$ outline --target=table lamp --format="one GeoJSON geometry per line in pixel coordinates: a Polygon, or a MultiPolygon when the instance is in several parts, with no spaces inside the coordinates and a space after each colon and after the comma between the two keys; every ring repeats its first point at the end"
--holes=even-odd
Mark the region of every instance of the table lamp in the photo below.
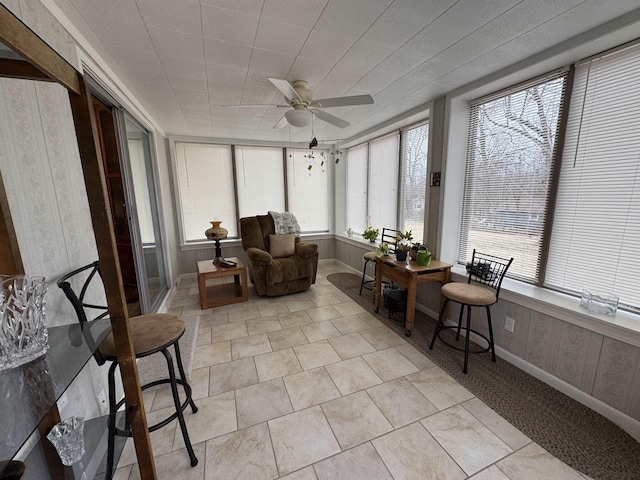
{"type": "Polygon", "coordinates": [[[220,226],[221,221],[210,221],[212,226],[205,231],[205,236],[209,239],[215,241],[216,248],[214,264],[224,260],[221,254],[220,240],[226,238],[228,234],[228,230],[220,226]]]}

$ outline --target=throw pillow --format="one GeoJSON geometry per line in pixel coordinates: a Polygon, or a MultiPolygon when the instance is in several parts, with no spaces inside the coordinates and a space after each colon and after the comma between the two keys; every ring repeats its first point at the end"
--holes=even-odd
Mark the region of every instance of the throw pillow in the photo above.
{"type": "Polygon", "coordinates": [[[288,234],[282,234],[270,235],[270,252],[271,256],[275,258],[282,257],[288,257],[294,255],[295,251],[295,236],[292,232],[288,234]]]}

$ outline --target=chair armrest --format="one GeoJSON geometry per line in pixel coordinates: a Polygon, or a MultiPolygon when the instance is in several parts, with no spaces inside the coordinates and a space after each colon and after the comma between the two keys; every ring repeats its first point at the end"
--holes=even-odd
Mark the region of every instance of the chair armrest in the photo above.
{"type": "Polygon", "coordinates": [[[263,265],[267,266],[272,264],[273,260],[272,256],[267,252],[263,250],[259,249],[255,247],[251,247],[246,250],[246,253],[250,261],[256,265],[263,265]]]}
{"type": "Polygon", "coordinates": [[[296,254],[304,258],[310,258],[317,253],[318,248],[317,244],[305,243],[299,242],[296,247],[296,254]]]}

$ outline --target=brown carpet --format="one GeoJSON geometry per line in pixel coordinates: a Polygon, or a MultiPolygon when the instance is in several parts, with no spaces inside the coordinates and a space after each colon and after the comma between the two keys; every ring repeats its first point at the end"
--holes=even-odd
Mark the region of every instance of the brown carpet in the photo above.
{"type": "MultiPolygon", "coordinates": [[[[417,311],[415,324],[410,338],[405,337],[402,323],[389,319],[387,311],[383,306],[376,315],[372,301],[372,292],[364,291],[359,297],[360,277],[351,273],[334,273],[327,276],[329,281],[392,329],[400,334],[421,351],[431,360],[513,425],[560,460],[595,479],[640,480],[640,444],[620,428],[599,414],[498,357],[494,364],[489,353],[469,356],[469,375],[462,374],[463,353],[447,347],[437,340],[433,350],[428,348],[437,321],[417,311]]],[[[449,330],[443,334],[450,334],[454,342],[454,331],[449,330]]]]}

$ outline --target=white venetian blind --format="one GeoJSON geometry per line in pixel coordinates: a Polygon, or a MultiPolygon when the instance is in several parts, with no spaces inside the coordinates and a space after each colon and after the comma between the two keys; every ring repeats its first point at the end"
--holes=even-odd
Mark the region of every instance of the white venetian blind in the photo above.
{"type": "Polygon", "coordinates": [[[204,231],[211,226],[209,221],[220,220],[229,233],[230,238],[237,236],[233,179],[233,175],[230,145],[221,145],[176,142],[176,167],[184,242],[206,240],[204,231]]]}
{"type": "Polygon", "coordinates": [[[540,269],[544,227],[550,191],[550,181],[556,146],[558,121],[563,101],[566,73],[558,72],[471,102],[469,132],[459,252],[459,262],[464,263],[470,260],[473,249],[486,253],[514,259],[508,275],[531,283],[537,281],[540,269]]]}
{"type": "Polygon", "coordinates": [[[309,158],[310,151],[299,149],[287,149],[288,210],[294,214],[303,232],[324,232],[329,230],[329,173],[328,150],[312,150],[313,158],[309,158]]]}
{"type": "Polygon", "coordinates": [[[640,289],[637,284],[640,267],[640,155],[640,44],[632,45],[576,65],[575,83],[573,90],[548,262],[545,285],[579,293],[584,288],[594,293],[611,292],[620,297],[620,303],[636,309],[640,308],[640,289]]]}
{"type": "Polygon", "coordinates": [[[258,215],[265,215],[269,211],[283,212],[285,208],[284,187],[283,152],[282,148],[272,147],[235,146],[235,155],[236,175],[239,215],[243,217],[258,215]]]}
{"type": "Polygon", "coordinates": [[[347,228],[352,228],[354,232],[361,234],[367,228],[367,196],[368,174],[368,144],[363,144],[347,149],[346,168],[347,178],[346,180],[347,200],[346,218],[347,228]]]}
{"type": "Polygon", "coordinates": [[[368,199],[368,214],[370,218],[371,225],[379,229],[388,228],[396,229],[397,225],[398,178],[399,162],[399,147],[398,142],[399,136],[397,132],[369,141],[369,176],[368,199]]]}
{"type": "Polygon", "coordinates": [[[425,196],[427,177],[428,142],[429,132],[428,122],[424,124],[402,130],[401,136],[400,185],[400,221],[398,227],[401,231],[412,230],[415,241],[423,240],[425,209],[425,196]]]}

